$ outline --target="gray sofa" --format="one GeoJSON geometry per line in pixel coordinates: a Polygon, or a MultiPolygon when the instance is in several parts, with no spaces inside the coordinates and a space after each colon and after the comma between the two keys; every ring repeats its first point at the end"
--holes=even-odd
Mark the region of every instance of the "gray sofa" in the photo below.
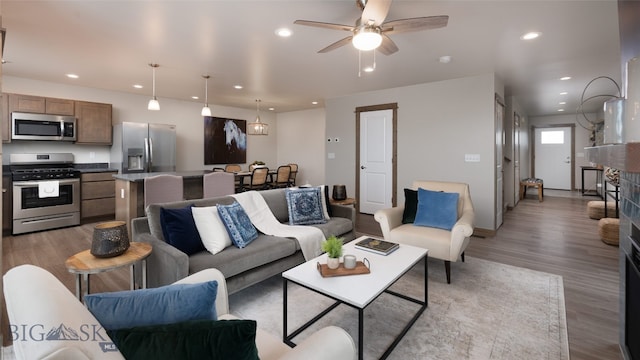
{"type": "MultiPolygon", "coordinates": [[[[206,250],[189,256],[166,242],[163,236],[160,221],[160,208],[181,208],[192,204],[196,206],[213,206],[219,204],[227,205],[236,201],[230,196],[214,198],[191,200],[160,204],[149,205],[146,210],[146,217],[132,219],[132,241],[152,243],[153,250],[147,261],[147,287],[155,287],[167,285],[205,269],[215,268],[221,271],[226,279],[229,293],[233,293],[287,270],[305,261],[297,240],[260,234],[258,238],[242,250],[232,245],[213,255],[206,250]]],[[[345,243],[355,239],[355,211],[353,207],[331,204],[331,218],[326,224],[310,225],[321,229],[326,237],[333,235],[345,238],[345,243]]],[[[273,189],[259,192],[277,219],[283,223],[288,223],[289,217],[285,193],[285,189],[273,189]]]]}

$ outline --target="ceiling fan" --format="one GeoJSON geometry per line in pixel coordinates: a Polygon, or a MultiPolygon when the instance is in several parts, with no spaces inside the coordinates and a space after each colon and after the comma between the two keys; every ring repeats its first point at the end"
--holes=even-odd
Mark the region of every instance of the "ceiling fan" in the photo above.
{"type": "Polygon", "coordinates": [[[362,16],[356,20],[354,26],[304,20],[296,20],[294,24],[337,30],[348,31],[352,34],[318,51],[318,53],[325,53],[334,50],[351,42],[358,50],[367,51],[377,49],[385,55],[391,55],[399,50],[397,46],[388,35],[416,31],[435,29],[447,26],[449,17],[447,15],[437,16],[420,17],[396,20],[385,22],[392,0],[356,0],[356,4],[362,11],[362,16]]]}

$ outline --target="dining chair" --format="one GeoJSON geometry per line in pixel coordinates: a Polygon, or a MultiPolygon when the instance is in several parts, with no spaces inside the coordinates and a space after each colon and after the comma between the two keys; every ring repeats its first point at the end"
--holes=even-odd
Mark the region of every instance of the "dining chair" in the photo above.
{"type": "Polygon", "coordinates": [[[227,164],[224,170],[227,172],[240,172],[241,170],[241,166],[237,164],[227,164]]]}
{"type": "Polygon", "coordinates": [[[248,184],[243,184],[242,191],[253,190],[262,190],[268,188],[267,180],[269,169],[266,167],[260,167],[258,168],[254,168],[250,177],[250,180],[248,184]]]}
{"type": "Polygon", "coordinates": [[[230,195],[235,193],[235,175],[231,173],[223,172],[211,172],[203,176],[203,198],[210,198],[223,196],[230,195]]]}
{"type": "Polygon", "coordinates": [[[144,203],[145,209],[149,204],[153,204],[185,200],[183,199],[183,178],[179,176],[167,174],[155,175],[157,176],[146,177],[144,180],[144,203]]]}
{"type": "Polygon", "coordinates": [[[289,186],[296,186],[296,178],[298,170],[298,165],[295,163],[289,163],[288,166],[290,166],[291,170],[289,178],[289,186]]]}
{"type": "Polygon", "coordinates": [[[284,188],[290,186],[290,179],[291,167],[288,165],[284,165],[278,167],[275,179],[270,183],[271,187],[276,188],[284,188]]]}
{"type": "Polygon", "coordinates": [[[211,169],[213,170],[211,171],[216,172],[225,172],[225,169],[220,167],[215,167],[211,169]]]}

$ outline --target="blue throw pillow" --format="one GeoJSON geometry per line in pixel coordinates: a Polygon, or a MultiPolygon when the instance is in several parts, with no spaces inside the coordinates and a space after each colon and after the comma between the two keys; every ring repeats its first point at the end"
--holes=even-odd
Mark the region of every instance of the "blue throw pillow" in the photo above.
{"type": "Polygon", "coordinates": [[[199,234],[192,215],[191,206],[176,209],[164,208],[160,208],[160,219],[163,235],[167,243],[175,247],[186,254],[191,255],[205,250],[205,248],[199,234]]]}
{"type": "Polygon", "coordinates": [[[286,189],[286,196],[289,215],[289,221],[290,225],[302,225],[326,223],[322,206],[322,196],[318,187],[309,188],[286,189]]]}
{"type": "Polygon", "coordinates": [[[168,324],[192,320],[217,320],[215,301],[217,293],[218,281],[211,281],[193,284],[175,284],[157,288],[93,294],[85,295],[84,300],[88,309],[96,318],[105,330],[114,330],[133,327],[168,324]]]}
{"type": "Polygon", "coordinates": [[[243,208],[237,201],[230,205],[218,205],[217,207],[219,215],[234,245],[239,248],[244,248],[250,243],[258,237],[258,233],[243,208]]]}
{"type": "Polygon", "coordinates": [[[459,194],[427,190],[420,188],[418,191],[418,202],[414,225],[438,228],[450,231],[457,221],[457,213],[459,194]]]}

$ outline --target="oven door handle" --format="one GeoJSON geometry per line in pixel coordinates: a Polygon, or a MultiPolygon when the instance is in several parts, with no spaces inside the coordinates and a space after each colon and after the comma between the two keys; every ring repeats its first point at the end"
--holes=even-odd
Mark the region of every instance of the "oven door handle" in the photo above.
{"type": "Polygon", "coordinates": [[[61,180],[52,180],[30,181],[25,181],[13,182],[13,186],[16,187],[32,187],[37,186],[44,181],[58,181],[60,185],[79,183],[79,179],[65,179],[61,180]]]}

